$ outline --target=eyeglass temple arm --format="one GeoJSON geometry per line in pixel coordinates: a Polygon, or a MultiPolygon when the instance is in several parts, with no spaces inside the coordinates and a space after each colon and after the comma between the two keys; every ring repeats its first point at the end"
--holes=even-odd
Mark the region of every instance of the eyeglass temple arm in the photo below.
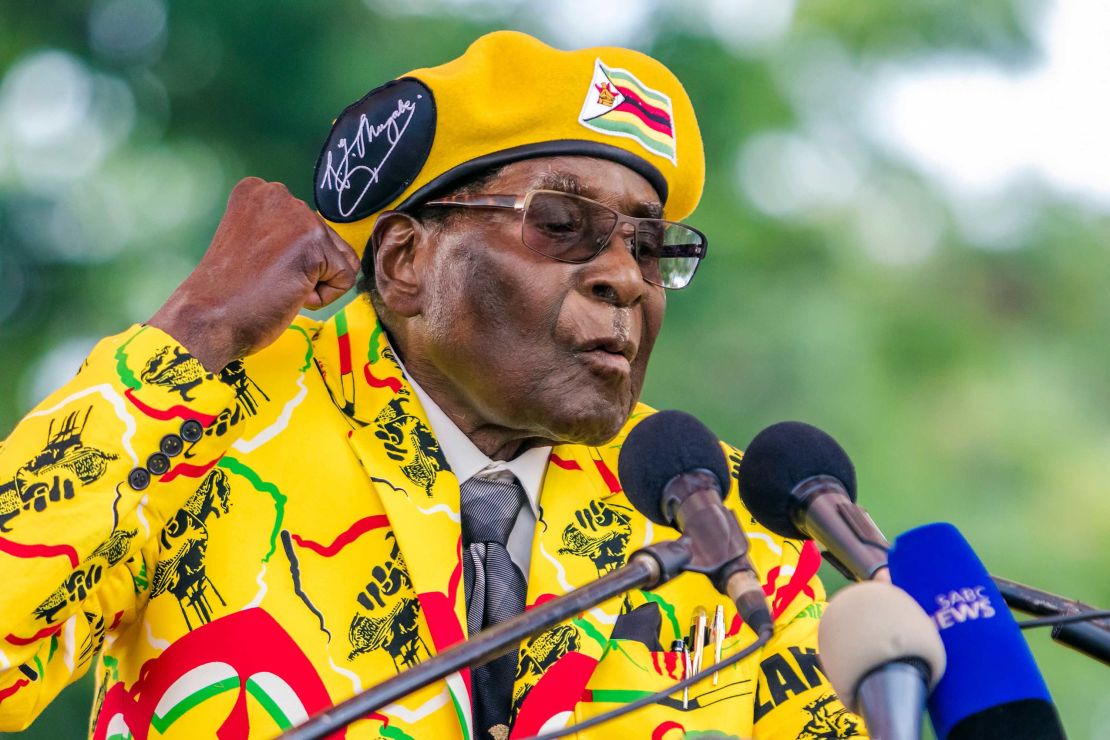
{"type": "Polygon", "coordinates": [[[427,202],[425,205],[430,206],[442,205],[447,206],[489,207],[519,210],[523,208],[527,196],[504,195],[474,194],[472,195],[464,195],[450,196],[427,202]]]}

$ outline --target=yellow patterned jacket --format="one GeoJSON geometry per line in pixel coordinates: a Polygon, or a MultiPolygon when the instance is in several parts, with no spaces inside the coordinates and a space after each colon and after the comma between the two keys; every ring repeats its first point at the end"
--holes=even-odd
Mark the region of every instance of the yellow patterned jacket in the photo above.
{"type": "MultiPolygon", "coordinates": [[[[357,300],[326,323],[299,318],[274,345],[213,377],[169,335],[141,325],[98,343],[74,380],[34,408],[0,447],[0,566],[6,575],[0,598],[0,731],[25,728],[64,686],[93,667],[97,679],[92,738],[270,738],[309,715],[426,659],[467,636],[460,556],[459,487],[366,299],[357,300]]],[[[671,739],[716,730],[729,737],[840,738],[862,734],[861,723],[834,698],[816,658],[816,628],[824,597],[815,548],[781,540],[752,522],[732,490],[728,499],[741,517],[778,626],[768,647],[691,690],[687,707],[679,694],[579,736],[671,739]]],[[[515,738],[582,720],[670,685],[684,675],[671,643],[686,634],[694,609],[725,604],[728,617],[725,657],[755,639],[705,577],[690,572],[653,592],[635,591],[582,614],[522,644],[514,694],[515,738]]],[[[626,430],[604,447],[555,446],[549,458],[532,549],[527,604],[540,604],[614,569],[641,545],[676,536],[635,513],[613,471],[626,430]]],[[[354,738],[470,738],[469,673],[463,671],[355,723],[342,736],[354,738]]],[[[640,405],[628,427],[652,410],[640,405]]],[[[741,456],[727,447],[734,469],[741,456]]]]}

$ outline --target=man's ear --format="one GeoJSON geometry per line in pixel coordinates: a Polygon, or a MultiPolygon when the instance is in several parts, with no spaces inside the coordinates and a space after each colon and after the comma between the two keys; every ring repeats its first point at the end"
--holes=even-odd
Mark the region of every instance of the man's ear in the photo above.
{"type": "Polygon", "coordinates": [[[374,265],[376,286],[383,303],[395,314],[408,318],[418,315],[421,311],[421,275],[416,266],[416,255],[420,240],[425,236],[422,225],[409,215],[390,210],[378,218],[372,235],[370,248],[374,249],[374,265]]]}

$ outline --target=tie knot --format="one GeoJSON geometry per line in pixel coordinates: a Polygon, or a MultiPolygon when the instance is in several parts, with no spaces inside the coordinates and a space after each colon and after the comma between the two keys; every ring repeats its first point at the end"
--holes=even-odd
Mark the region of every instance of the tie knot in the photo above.
{"type": "Polygon", "coordinates": [[[505,545],[523,503],[523,489],[515,479],[511,482],[503,482],[473,477],[461,484],[460,489],[462,528],[465,546],[477,542],[494,542],[505,545]]]}

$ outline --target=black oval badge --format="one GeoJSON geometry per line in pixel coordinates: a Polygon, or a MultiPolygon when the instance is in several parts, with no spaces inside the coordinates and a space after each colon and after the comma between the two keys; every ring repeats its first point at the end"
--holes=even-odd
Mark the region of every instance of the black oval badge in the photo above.
{"type": "Polygon", "coordinates": [[[433,95],[427,86],[414,78],[403,78],[378,87],[345,109],[335,122],[316,163],[314,193],[317,210],[326,218],[335,222],[357,221],[381,209],[401,194],[419,174],[429,154],[435,134],[436,112],[433,95]]]}

